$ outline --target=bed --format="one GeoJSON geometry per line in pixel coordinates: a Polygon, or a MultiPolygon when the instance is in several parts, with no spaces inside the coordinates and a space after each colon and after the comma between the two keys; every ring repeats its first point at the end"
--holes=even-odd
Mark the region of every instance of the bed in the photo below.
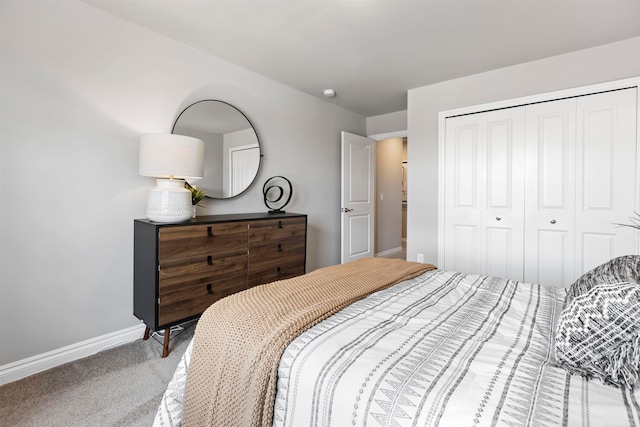
{"type": "MultiPolygon", "coordinates": [[[[598,334],[577,335],[575,312],[584,317],[584,300],[602,299],[615,291],[615,300],[633,309],[640,306],[640,289],[637,278],[640,259],[627,260],[626,274],[614,273],[603,291],[590,275],[569,289],[549,287],[497,278],[448,271],[398,260],[366,260],[318,270],[300,277],[249,290],[205,312],[162,400],[154,426],[194,425],[353,426],[548,426],[640,426],[640,391],[637,386],[639,344],[637,318],[619,310],[606,321],[625,319],[626,336],[604,339],[598,334]],[[247,301],[260,301],[275,288],[274,302],[283,298],[281,292],[297,294],[311,285],[315,300],[302,302],[305,307],[320,305],[346,288],[347,295],[310,313],[306,307],[295,317],[296,328],[272,323],[300,309],[284,305],[255,303],[269,324],[261,331],[254,318],[243,319],[247,301]],[[615,364],[615,372],[601,375],[585,369],[584,345],[599,368],[603,362],[594,355],[592,338],[626,351],[627,359],[615,364]],[[567,350],[558,361],[558,348],[568,343],[580,347],[582,362],[571,365],[574,354],[567,350]],[[220,321],[221,313],[230,314],[233,319],[224,320],[211,335],[211,322],[220,321]],[[279,342],[271,355],[264,352],[275,340],[279,342]],[[266,330],[275,329],[274,335],[262,339],[266,330]],[[630,349],[627,345],[629,330],[633,330],[630,349]],[[326,277],[329,288],[322,288],[326,277]]],[[[611,307],[611,297],[605,305],[611,307]]]]}

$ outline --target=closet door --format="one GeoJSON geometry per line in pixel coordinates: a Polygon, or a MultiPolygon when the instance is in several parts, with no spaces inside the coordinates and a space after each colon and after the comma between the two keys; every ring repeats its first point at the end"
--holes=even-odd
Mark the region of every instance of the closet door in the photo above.
{"type": "Polygon", "coordinates": [[[477,273],[481,272],[480,261],[481,246],[480,242],[482,217],[481,208],[481,148],[480,135],[482,125],[476,114],[446,119],[445,174],[445,191],[444,248],[445,256],[442,268],[467,273],[477,273]]]}
{"type": "Polygon", "coordinates": [[[629,223],[628,219],[636,209],[636,163],[637,155],[636,151],[637,89],[633,88],[585,96],[577,99],[577,125],[576,216],[575,227],[577,247],[574,278],[610,259],[618,256],[636,253],[635,234],[630,228],[615,227],[614,223],[629,223]]]}
{"type": "Polygon", "coordinates": [[[526,155],[525,244],[525,258],[524,281],[549,285],[568,285],[574,274],[575,209],[576,107],[576,98],[534,104],[526,107],[526,155]]]}
{"type": "Polygon", "coordinates": [[[631,229],[615,227],[614,223],[624,223],[634,212],[637,197],[636,178],[636,88],[607,92],[526,106],[526,144],[525,265],[524,280],[545,285],[568,286],[586,271],[616,256],[636,253],[635,233],[631,229]]]}
{"type": "Polygon", "coordinates": [[[524,111],[520,107],[446,119],[445,178],[445,264],[442,268],[464,272],[522,280],[523,262],[524,152],[524,111]]]}

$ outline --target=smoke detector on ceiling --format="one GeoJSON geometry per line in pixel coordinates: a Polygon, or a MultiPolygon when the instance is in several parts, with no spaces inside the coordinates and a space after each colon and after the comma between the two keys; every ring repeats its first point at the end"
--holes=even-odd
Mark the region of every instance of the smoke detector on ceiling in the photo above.
{"type": "Polygon", "coordinates": [[[324,92],[324,96],[329,97],[334,97],[336,95],[335,90],[331,89],[325,89],[324,92]]]}

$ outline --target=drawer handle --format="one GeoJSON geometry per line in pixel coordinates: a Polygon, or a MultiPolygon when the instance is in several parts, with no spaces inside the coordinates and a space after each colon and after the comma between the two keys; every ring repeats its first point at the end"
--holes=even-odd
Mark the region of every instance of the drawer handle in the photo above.
{"type": "Polygon", "coordinates": [[[208,228],[207,226],[207,231],[208,237],[214,237],[214,235],[212,231],[212,227],[210,225],[208,228]]]}
{"type": "Polygon", "coordinates": [[[278,244],[277,249],[277,251],[282,252],[282,245],[280,244],[278,244]]]}
{"type": "Polygon", "coordinates": [[[213,294],[212,285],[213,284],[207,284],[207,292],[210,296],[211,295],[213,294]]]}
{"type": "Polygon", "coordinates": [[[283,225],[281,219],[278,223],[278,228],[283,228],[283,225]]]}
{"type": "Polygon", "coordinates": [[[211,255],[210,255],[208,256],[207,257],[207,261],[208,265],[213,265],[213,259],[211,255]]]}
{"type": "Polygon", "coordinates": [[[280,276],[282,274],[281,267],[277,267],[277,275],[280,276]]]}

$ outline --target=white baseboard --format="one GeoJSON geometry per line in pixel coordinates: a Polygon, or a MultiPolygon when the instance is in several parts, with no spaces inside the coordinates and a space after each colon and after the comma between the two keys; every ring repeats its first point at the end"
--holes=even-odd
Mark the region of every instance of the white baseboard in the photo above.
{"type": "Polygon", "coordinates": [[[398,247],[389,250],[378,253],[375,254],[375,257],[387,257],[392,256],[398,253],[403,251],[402,247],[398,247]]]}
{"type": "Polygon", "coordinates": [[[142,324],[87,340],[45,353],[0,366],[0,385],[6,384],[63,364],[86,357],[116,346],[132,342],[143,337],[145,326],[142,324]]]}

